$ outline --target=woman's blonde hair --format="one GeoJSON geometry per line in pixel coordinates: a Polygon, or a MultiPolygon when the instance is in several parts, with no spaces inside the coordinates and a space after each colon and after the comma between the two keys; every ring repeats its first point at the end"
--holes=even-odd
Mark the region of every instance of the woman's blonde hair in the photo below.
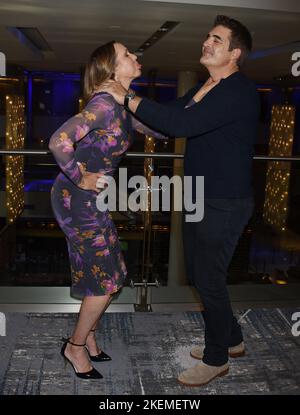
{"type": "Polygon", "coordinates": [[[97,88],[99,88],[102,83],[107,80],[113,78],[115,69],[116,61],[116,55],[114,45],[116,41],[111,41],[97,48],[91,55],[86,65],[84,77],[84,98],[87,103],[94,93],[97,88]]]}

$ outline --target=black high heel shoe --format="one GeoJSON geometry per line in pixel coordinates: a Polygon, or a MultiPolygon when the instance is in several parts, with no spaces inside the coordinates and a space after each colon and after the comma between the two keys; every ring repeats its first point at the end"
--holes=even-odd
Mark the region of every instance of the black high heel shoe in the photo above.
{"type": "MultiPolygon", "coordinates": [[[[110,356],[109,356],[105,353],[102,350],[99,354],[92,356],[94,355],[90,355],[88,348],[86,347],[90,360],[96,362],[110,361],[112,360],[110,356]]],[[[94,332],[97,331],[94,329],[89,331],[94,332]]]]}
{"type": "Polygon", "coordinates": [[[63,339],[64,343],[61,349],[61,354],[64,359],[65,359],[65,363],[69,362],[71,365],[77,377],[81,378],[82,379],[100,379],[104,377],[94,368],[87,372],[77,372],[77,371],[74,365],[71,361],[70,359],[65,356],[65,350],[67,346],[68,342],[69,343],[74,346],[83,347],[87,346],[86,345],[82,345],[76,344],[72,342],[68,339],[63,339]]]}

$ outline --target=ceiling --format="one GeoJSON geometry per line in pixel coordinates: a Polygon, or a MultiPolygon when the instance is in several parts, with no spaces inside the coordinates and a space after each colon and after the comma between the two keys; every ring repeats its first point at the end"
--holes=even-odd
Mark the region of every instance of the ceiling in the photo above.
{"type": "MultiPolygon", "coordinates": [[[[212,25],[215,15],[226,14],[243,22],[253,34],[254,52],[284,45],[280,50],[272,50],[270,55],[251,60],[247,63],[246,72],[257,81],[272,81],[274,77],[291,73],[292,62],[291,57],[293,52],[300,51],[300,5],[298,0],[292,1],[267,0],[253,1],[249,6],[250,0],[224,1],[213,1],[183,0],[179,1],[135,0],[28,0],[0,0],[0,51],[6,54],[7,63],[20,65],[30,70],[51,70],[69,72],[79,72],[84,65],[90,53],[98,46],[113,39],[126,45],[131,51],[135,51],[141,45],[166,21],[180,21],[179,25],[158,42],[147,50],[139,60],[143,65],[143,74],[147,75],[148,70],[155,68],[159,77],[176,77],[179,71],[196,71],[204,77],[205,71],[199,64],[202,42],[212,25]],[[50,53],[36,53],[22,43],[7,29],[9,27],[34,27],[39,30],[52,49],[50,53]]],[[[300,83],[300,75],[293,80],[300,83]]]]}

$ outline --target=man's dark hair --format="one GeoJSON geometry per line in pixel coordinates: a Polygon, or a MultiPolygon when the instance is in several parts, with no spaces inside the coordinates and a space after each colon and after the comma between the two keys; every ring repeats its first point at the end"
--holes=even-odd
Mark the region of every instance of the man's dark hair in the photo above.
{"type": "Polygon", "coordinates": [[[223,15],[217,15],[214,22],[214,27],[221,25],[231,30],[231,38],[229,48],[229,52],[237,48],[241,50],[241,54],[237,62],[238,66],[241,67],[252,48],[252,37],[249,31],[243,24],[236,20],[223,15]]]}

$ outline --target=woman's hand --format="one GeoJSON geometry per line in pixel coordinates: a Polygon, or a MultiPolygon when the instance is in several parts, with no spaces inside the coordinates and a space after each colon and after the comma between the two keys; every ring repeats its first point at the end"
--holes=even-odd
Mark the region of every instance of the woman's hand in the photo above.
{"type": "Polygon", "coordinates": [[[88,190],[97,191],[95,192],[100,193],[102,189],[104,189],[108,183],[108,181],[104,173],[95,173],[86,171],[81,163],[77,163],[82,176],[82,177],[78,185],[81,189],[88,190]]]}
{"type": "Polygon", "coordinates": [[[210,77],[203,85],[199,90],[194,96],[193,99],[197,102],[198,102],[212,89],[220,82],[220,79],[215,81],[210,77]]]}
{"type": "Polygon", "coordinates": [[[109,80],[107,81],[100,85],[102,86],[96,91],[99,92],[107,92],[111,94],[114,98],[120,105],[124,105],[124,100],[125,96],[128,92],[122,85],[119,81],[109,80]]]}

